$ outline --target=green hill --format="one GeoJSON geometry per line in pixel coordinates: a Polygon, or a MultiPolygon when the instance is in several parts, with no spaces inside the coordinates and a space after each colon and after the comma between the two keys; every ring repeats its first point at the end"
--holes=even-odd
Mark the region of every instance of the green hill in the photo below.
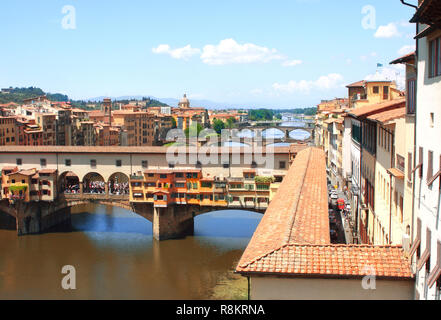
{"type": "Polygon", "coordinates": [[[51,101],[70,101],[67,95],[57,93],[53,94],[49,93],[45,93],[42,89],[34,87],[29,87],[27,88],[16,88],[12,89],[10,93],[4,93],[0,92],[0,104],[4,104],[10,102],[18,103],[19,104],[23,103],[23,100],[32,98],[44,95],[47,95],[47,98],[51,101]]]}

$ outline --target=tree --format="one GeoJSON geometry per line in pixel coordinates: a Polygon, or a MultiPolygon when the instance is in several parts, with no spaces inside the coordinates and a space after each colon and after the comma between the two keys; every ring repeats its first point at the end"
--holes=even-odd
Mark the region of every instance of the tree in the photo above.
{"type": "Polygon", "coordinates": [[[198,123],[193,123],[193,124],[185,129],[184,132],[187,138],[191,137],[192,138],[198,137],[200,133],[203,129],[202,125],[198,123]]]}
{"type": "Polygon", "coordinates": [[[273,111],[268,109],[260,109],[256,110],[249,110],[249,118],[252,122],[253,121],[272,120],[274,115],[273,111]]]}
{"type": "Polygon", "coordinates": [[[225,125],[223,121],[218,119],[214,119],[213,122],[213,129],[219,134],[221,134],[221,132],[224,128],[225,130],[225,125]]]}
{"type": "Polygon", "coordinates": [[[171,121],[172,123],[172,129],[173,129],[177,128],[177,124],[175,118],[172,117],[171,121]]]}
{"type": "Polygon", "coordinates": [[[227,119],[227,123],[226,126],[228,129],[232,129],[234,126],[235,121],[236,123],[236,119],[232,117],[231,117],[227,119]]]}

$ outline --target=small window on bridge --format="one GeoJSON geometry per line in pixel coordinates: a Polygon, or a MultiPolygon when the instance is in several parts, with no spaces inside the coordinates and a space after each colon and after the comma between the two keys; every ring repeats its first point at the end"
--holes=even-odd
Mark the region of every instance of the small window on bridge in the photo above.
{"type": "Polygon", "coordinates": [[[257,168],[257,164],[256,161],[252,161],[251,166],[253,168],[257,168]]]}
{"type": "Polygon", "coordinates": [[[148,166],[148,161],[147,160],[143,160],[142,163],[142,168],[146,169],[148,166]]]}
{"type": "Polygon", "coordinates": [[[280,161],[279,164],[279,168],[281,169],[285,169],[286,167],[286,162],[284,161],[280,161]]]}
{"type": "Polygon", "coordinates": [[[46,165],[46,159],[42,158],[44,159],[40,159],[40,165],[41,167],[45,167],[46,165]]]}
{"type": "Polygon", "coordinates": [[[229,168],[230,166],[230,164],[228,163],[224,163],[223,166],[223,168],[229,168]]]}
{"type": "Polygon", "coordinates": [[[18,165],[22,165],[22,159],[21,158],[17,158],[16,160],[16,164],[18,165]]]}
{"type": "Polygon", "coordinates": [[[95,159],[91,159],[93,160],[90,160],[90,164],[92,168],[96,168],[97,162],[95,159]]]}
{"type": "Polygon", "coordinates": [[[65,159],[65,166],[66,166],[70,167],[71,165],[71,159],[65,159]]]}
{"type": "Polygon", "coordinates": [[[122,160],[116,160],[116,165],[117,167],[121,167],[122,165],[122,160]]]}
{"type": "Polygon", "coordinates": [[[170,163],[168,164],[169,168],[174,168],[175,166],[175,164],[174,163],[170,163]]]}

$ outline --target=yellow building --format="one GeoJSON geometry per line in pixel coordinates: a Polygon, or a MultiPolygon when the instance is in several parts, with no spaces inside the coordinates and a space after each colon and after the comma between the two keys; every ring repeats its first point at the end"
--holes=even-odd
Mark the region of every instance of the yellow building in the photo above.
{"type": "Polygon", "coordinates": [[[396,99],[402,95],[402,92],[396,88],[396,83],[393,81],[373,81],[363,80],[351,84],[347,86],[349,93],[349,108],[353,109],[396,99]]]}
{"type": "MultiPolygon", "coordinates": [[[[415,62],[416,64],[415,53],[414,51],[391,62],[391,64],[405,64],[406,68],[406,102],[405,125],[405,133],[397,136],[402,138],[399,139],[400,151],[399,151],[397,146],[397,152],[403,156],[405,161],[404,172],[404,203],[403,207],[405,221],[412,217],[414,192],[413,191],[413,169],[415,165],[414,163],[415,141],[415,122],[416,100],[416,78],[417,76],[415,62]]],[[[406,226],[403,243],[403,245],[410,249],[410,242],[411,232],[414,228],[412,219],[409,224],[410,231],[406,226]],[[406,243],[406,238],[409,238],[408,243],[406,243]]]]}
{"type": "Polygon", "coordinates": [[[53,201],[57,196],[57,170],[51,169],[44,169],[38,170],[34,168],[32,169],[18,171],[17,168],[6,167],[2,169],[2,197],[9,199],[11,201],[22,201],[26,202],[35,201],[53,201]]]}

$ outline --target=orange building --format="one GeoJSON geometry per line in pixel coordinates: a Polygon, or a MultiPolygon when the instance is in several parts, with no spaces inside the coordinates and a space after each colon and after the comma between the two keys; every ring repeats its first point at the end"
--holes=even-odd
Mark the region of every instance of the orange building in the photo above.
{"type": "Polygon", "coordinates": [[[270,187],[274,182],[274,178],[257,176],[255,169],[245,169],[243,172],[243,177],[229,178],[227,180],[209,176],[202,176],[202,169],[152,169],[144,171],[143,176],[131,176],[130,183],[130,202],[139,202],[150,203],[157,207],[167,207],[170,205],[194,205],[239,208],[254,208],[263,209],[267,208],[270,201],[270,187]]]}
{"type": "Polygon", "coordinates": [[[57,196],[57,170],[49,169],[44,169],[37,171],[35,168],[31,169],[18,171],[17,167],[4,167],[2,170],[2,198],[6,198],[12,201],[20,200],[25,202],[36,201],[53,201],[57,196]]]}
{"type": "Polygon", "coordinates": [[[126,146],[152,146],[154,143],[155,121],[155,117],[151,114],[149,112],[145,112],[126,109],[126,110],[113,111],[112,116],[113,123],[122,127],[127,136],[126,146]]]}
{"type": "Polygon", "coordinates": [[[16,143],[16,137],[15,126],[16,118],[14,117],[0,117],[0,145],[15,145],[16,143]]]}
{"type": "Polygon", "coordinates": [[[172,108],[172,115],[176,122],[177,128],[184,130],[190,126],[194,124],[199,123],[203,127],[207,127],[209,124],[209,118],[207,109],[203,108],[194,108],[190,107],[190,103],[185,93],[184,96],[180,101],[177,108],[172,108]]]}
{"type": "Polygon", "coordinates": [[[102,123],[98,123],[94,125],[97,146],[119,146],[120,144],[120,135],[121,129],[117,126],[111,126],[108,124],[102,123]]]}
{"type": "Polygon", "coordinates": [[[36,121],[39,126],[42,130],[42,145],[56,145],[56,114],[48,113],[36,113],[36,121]]]}

